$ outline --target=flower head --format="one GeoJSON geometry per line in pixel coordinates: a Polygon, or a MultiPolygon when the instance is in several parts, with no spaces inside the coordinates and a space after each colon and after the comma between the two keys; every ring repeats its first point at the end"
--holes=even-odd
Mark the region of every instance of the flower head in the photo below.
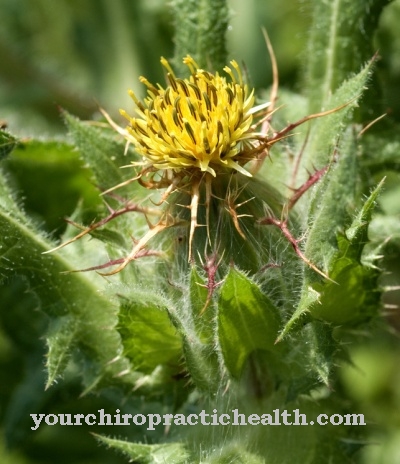
{"type": "Polygon", "coordinates": [[[190,79],[181,79],[176,77],[167,60],[162,57],[161,62],[166,69],[169,85],[165,88],[159,85],[153,86],[144,76],[139,79],[148,87],[148,94],[142,103],[131,90],[130,94],[136,104],[137,117],[132,117],[124,111],[120,112],[128,119],[129,123],[124,136],[134,144],[137,150],[145,158],[145,164],[159,170],[169,169],[178,170],[198,170],[216,176],[217,170],[229,168],[250,175],[242,166],[249,161],[245,148],[248,144],[249,137],[248,132],[252,124],[253,116],[254,91],[249,92],[248,87],[243,82],[241,71],[236,61],[231,61],[232,68],[226,66],[224,70],[227,76],[214,75],[204,70],[200,69],[192,57],[188,56],[183,60],[190,70],[190,79]]]}
{"type": "MultiPolygon", "coordinates": [[[[134,144],[137,152],[143,156],[143,162],[132,162],[133,166],[142,166],[141,170],[132,178],[107,190],[103,194],[135,181],[149,189],[165,189],[159,205],[166,203],[166,207],[159,212],[159,221],[153,225],[148,221],[149,229],[143,237],[136,241],[128,256],[89,269],[102,269],[109,266],[118,265],[115,269],[102,275],[112,275],[122,270],[132,261],[143,256],[157,255],[157,250],[146,250],[149,241],[165,229],[182,223],[180,215],[190,224],[188,240],[188,259],[192,262],[192,248],[198,221],[198,211],[202,206],[207,230],[207,245],[214,254],[216,243],[212,243],[210,231],[210,211],[226,210],[229,214],[235,229],[243,239],[247,238],[240,225],[240,218],[254,217],[254,214],[238,214],[237,210],[255,198],[244,195],[241,202],[237,200],[250,181],[244,182],[243,176],[251,176],[259,170],[267,156],[272,145],[287,137],[293,129],[310,120],[336,112],[347,105],[307,116],[277,131],[273,131],[270,124],[277,96],[278,81],[276,61],[270,46],[274,72],[274,79],[270,101],[254,107],[254,92],[244,83],[239,65],[234,61],[224,68],[225,76],[210,73],[198,67],[197,63],[188,55],[183,61],[191,71],[188,80],[176,77],[167,60],[162,57],[161,62],[166,69],[169,86],[165,88],[158,84],[153,86],[144,76],[139,79],[148,87],[147,96],[142,102],[130,91],[136,106],[137,118],[120,111],[130,122],[126,128],[119,127],[103,109],[102,111],[109,124],[130,143],[134,144]],[[191,197],[189,202],[167,204],[167,198],[176,191],[191,197]],[[191,216],[176,214],[175,208],[189,208],[191,216]],[[236,190],[231,188],[231,181],[235,176],[237,183],[236,190]],[[250,161],[254,161],[250,168],[245,167],[250,161]],[[253,116],[259,119],[253,124],[253,116]],[[242,175],[233,176],[236,171],[242,175]],[[261,125],[260,132],[255,131],[261,125]]],[[[84,236],[118,216],[133,211],[141,211],[147,217],[147,209],[128,202],[119,210],[112,210],[108,217],[87,228],[71,239],[55,248],[55,250],[84,236]]],[[[327,277],[305,257],[287,228],[287,221],[267,216],[259,224],[272,224],[278,227],[293,246],[299,257],[317,272],[327,277]]],[[[286,207],[286,212],[291,209],[300,196],[319,178],[320,171],[296,191],[286,207]]]]}
{"type": "MultiPolygon", "coordinates": [[[[211,204],[213,179],[224,173],[238,172],[246,176],[253,176],[244,166],[251,160],[262,161],[268,153],[270,140],[265,134],[256,132],[255,127],[261,123],[253,124],[253,115],[269,107],[269,102],[254,107],[254,92],[244,83],[239,65],[233,60],[224,68],[225,76],[210,73],[200,68],[191,56],[187,56],[182,60],[189,67],[190,75],[188,79],[177,78],[165,57],[160,59],[167,72],[168,84],[165,88],[158,84],[154,85],[142,76],[139,80],[147,86],[147,97],[141,102],[131,90],[130,94],[136,105],[136,117],[131,116],[122,109],[121,114],[130,122],[126,128],[121,128],[104,112],[105,116],[113,128],[135,146],[137,152],[143,156],[143,161],[132,164],[143,166],[138,175],[111,189],[117,188],[136,180],[149,189],[165,189],[160,204],[164,203],[175,190],[187,191],[191,198],[190,203],[189,262],[192,256],[192,248],[195,230],[198,226],[197,219],[202,187],[205,184],[206,226],[210,245],[209,210],[211,204]]],[[[175,224],[166,210],[162,217],[135,246],[123,263],[111,273],[118,272],[134,259],[152,237],[162,230],[175,224]]],[[[243,237],[234,207],[231,208],[234,225],[243,237]]]]}

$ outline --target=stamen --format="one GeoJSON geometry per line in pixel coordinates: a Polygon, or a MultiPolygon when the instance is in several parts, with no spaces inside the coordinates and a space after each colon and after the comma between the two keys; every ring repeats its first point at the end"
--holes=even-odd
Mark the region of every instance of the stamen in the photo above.
{"type": "Polygon", "coordinates": [[[192,128],[188,122],[186,120],[184,123],[185,128],[191,139],[194,144],[198,143],[197,142],[195,136],[195,135],[192,128]]]}
{"type": "Polygon", "coordinates": [[[194,92],[196,96],[199,101],[202,99],[200,90],[197,86],[190,82],[186,83],[189,85],[194,92]]]}
{"type": "Polygon", "coordinates": [[[227,95],[228,93],[228,99],[230,106],[233,103],[234,99],[234,94],[231,88],[230,87],[226,87],[226,90],[225,88],[227,95]]]}
{"type": "Polygon", "coordinates": [[[230,63],[234,68],[239,78],[239,83],[242,87],[243,84],[242,75],[240,68],[238,64],[235,60],[232,60],[230,63]]]}
{"type": "Polygon", "coordinates": [[[230,77],[234,85],[235,83],[236,85],[236,79],[230,67],[226,66],[223,69],[230,77]]]}
{"type": "Polygon", "coordinates": [[[172,88],[168,87],[165,92],[164,95],[164,100],[167,104],[167,105],[171,106],[171,101],[170,97],[171,89],[172,88]]]}
{"type": "Polygon", "coordinates": [[[189,91],[188,87],[184,80],[180,79],[176,79],[176,81],[181,87],[186,96],[189,97],[190,94],[189,91]]]}
{"type": "Polygon", "coordinates": [[[188,107],[192,116],[196,119],[198,118],[196,110],[191,101],[189,97],[186,100],[188,107]]]}
{"type": "Polygon", "coordinates": [[[175,78],[175,75],[168,61],[163,57],[162,56],[160,60],[162,65],[167,69],[168,73],[169,74],[175,78]]]}
{"type": "Polygon", "coordinates": [[[208,111],[211,111],[211,103],[209,98],[207,94],[207,93],[204,92],[202,93],[203,97],[204,102],[205,100],[206,107],[208,111]]]}
{"type": "Polygon", "coordinates": [[[175,108],[173,108],[172,114],[173,120],[176,126],[181,127],[182,127],[181,121],[179,120],[177,112],[175,108]]]}
{"type": "Polygon", "coordinates": [[[216,88],[213,84],[208,84],[208,89],[210,92],[212,96],[213,100],[214,106],[217,106],[218,104],[218,92],[216,88]]]}
{"type": "Polygon", "coordinates": [[[179,104],[181,97],[182,96],[178,96],[178,98],[177,96],[174,102],[174,106],[176,110],[179,115],[182,115],[182,112],[179,104]]]}
{"type": "Polygon", "coordinates": [[[183,63],[187,65],[189,68],[191,72],[191,74],[195,75],[196,74],[196,70],[199,68],[197,64],[193,58],[189,55],[188,55],[183,59],[183,63]]]}
{"type": "Polygon", "coordinates": [[[223,127],[221,121],[218,121],[217,124],[217,134],[218,140],[220,140],[220,136],[224,137],[223,136],[223,131],[224,133],[223,127]]]}
{"type": "Polygon", "coordinates": [[[128,92],[129,96],[133,99],[136,105],[143,111],[145,110],[145,108],[143,104],[138,100],[135,94],[132,90],[129,90],[128,92]]]}
{"type": "Polygon", "coordinates": [[[178,92],[178,89],[176,81],[174,75],[173,75],[169,73],[168,72],[167,77],[169,82],[171,86],[175,92],[178,92]]]}
{"type": "Polygon", "coordinates": [[[159,90],[150,83],[145,77],[141,76],[139,77],[139,81],[146,85],[148,88],[153,98],[159,95],[159,90]]]}

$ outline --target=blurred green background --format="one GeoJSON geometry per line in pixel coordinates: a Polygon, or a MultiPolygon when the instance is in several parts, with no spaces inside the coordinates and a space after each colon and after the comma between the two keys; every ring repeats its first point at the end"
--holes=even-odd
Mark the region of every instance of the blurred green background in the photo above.
{"type": "MultiPolygon", "coordinates": [[[[120,107],[129,109],[134,106],[127,94],[127,88],[142,96],[144,90],[137,78],[143,74],[151,81],[164,82],[159,56],[173,57],[173,15],[166,0],[0,0],[0,123],[18,137],[42,139],[52,137],[61,141],[66,136],[60,112],[61,107],[84,119],[99,118],[98,107],[103,107],[116,119],[120,107]]],[[[57,462],[120,462],[114,453],[98,448],[94,440],[89,441],[83,428],[65,433],[65,449],[58,449],[59,437],[50,437],[29,431],[28,412],[44,412],[62,407],[69,412],[97,409],[96,399],[78,400],[80,387],[75,375],[45,393],[44,350],[43,334],[47,324],[45,317],[36,310],[37,302],[32,294],[25,293],[24,281],[15,279],[0,290],[0,421],[4,438],[0,440],[0,463],[54,462],[54,456],[64,455],[57,462]],[[10,452],[4,449],[6,441],[13,448],[10,452]]],[[[379,325],[351,351],[357,368],[346,366],[341,370],[342,388],[377,425],[373,443],[363,451],[362,462],[366,464],[394,464],[400,461],[400,347],[398,343],[400,291],[393,290],[385,296],[390,327],[379,325]]],[[[302,89],[302,62],[307,52],[307,32],[311,17],[307,1],[279,0],[230,0],[231,19],[227,37],[230,57],[245,63],[251,83],[260,91],[271,85],[271,68],[261,28],[267,28],[277,56],[282,87],[297,91],[302,89]]],[[[97,194],[85,177],[76,152],[64,150],[61,160],[55,141],[54,149],[44,160],[40,152],[36,159],[26,159],[21,149],[7,162],[6,167],[30,214],[39,220],[45,230],[58,234],[63,230],[62,217],[72,213],[81,197],[87,208],[96,208],[97,194]],[[52,190],[65,190],[65,203],[52,203],[52,190]]],[[[384,10],[370,55],[378,49],[381,59],[377,65],[375,94],[382,112],[389,112],[388,127],[400,123],[400,0],[395,0],[384,10]]],[[[397,220],[392,228],[372,230],[378,236],[386,233],[391,239],[383,265],[388,269],[383,285],[398,286],[400,237],[397,220]]],[[[389,173],[389,189],[380,202],[381,211],[397,219],[400,215],[399,165],[389,173]]],[[[102,398],[98,407],[106,407],[102,398]]]]}

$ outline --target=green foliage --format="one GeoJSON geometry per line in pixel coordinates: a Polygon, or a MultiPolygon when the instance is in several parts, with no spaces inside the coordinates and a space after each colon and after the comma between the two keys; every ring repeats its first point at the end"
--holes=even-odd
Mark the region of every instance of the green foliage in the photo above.
{"type": "Polygon", "coordinates": [[[146,464],[150,464],[158,462],[166,462],[176,464],[182,464],[187,462],[188,454],[182,444],[178,443],[155,445],[135,444],[120,440],[113,439],[97,435],[96,437],[100,442],[121,452],[126,455],[129,459],[146,464]]]}
{"type": "MultiPolygon", "coordinates": [[[[84,122],[65,110],[62,114],[69,136],[61,138],[19,138],[2,129],[0,133],[0,251],[1,307],[0,360],[11,381],[3,388],[0,408],[7,442],[22,449],[20,457],[0,448],[0,457],[6,462],[40,462],[33,457],[44,443],[61,443],[63,434],[44,424],[36,440],[29,429],[29,413],[65,412],[65,397],[81,398],[90,414],[106,405],[136,414],[159,413],[230,412],[237,407],[243,414],[272,414],[273,409],[295,411],[315,417],[320,413],[339,414],[365,412],[377,428],[341,426],[179,426],[151,431],[142,426],[118,429],[119,440],[111,430],[92,429],[97,442],[138,463],[299,463],[372,463],[367,447],[359,451],[360,446],[383,436],[389,450],[382,449],[382,456],[392,456],[393,437],[398,437],[399,423],[391,412],[397,404],[398,388],[394,379],[396,363],[382,310],[384,303],[398,304],[385,290],[397,291],[398,283],[387,279],[387,268],[398,278],[399,233],[398,206],[399,139],[396,118],[389,119],[383,131],[377,123],[364,135],[361,124],[380,115],[368,94],[380,93],[373,74],[379,71],[372,40],[387,0],[335,0],[331,2],[309,1],[312,19],[299,92],[280,90],[278,96],[285,105],[273,115],[272,126],[275,131],[313,112],[335,110],[299,126],[290,136],[276,144],[256,177],[220,175],[209,196],[203,184],[199,191],[198,222],[194,235],[192,258],[188,263],[191,218],[189,186],[172,193],[160,207],[160,193],[146,189],[145,181],[135,182],[141,158],[103,121],[84,122]],[[106,273],[121,263],[145,233],[161,228],[120,274],[106,273]],[[372,354],[376,339],[382,340],[382,366],[372,354]],[[360,381],[357,365],[367,372],[367,382],[360,381]],[[386,416],[373,404],[379,397],[386,416]],[[59,219],[66,216],[71,218],[66,226],[59,219]],[[386,387],[392,396],[384,401],[386,387]],[[390,427],[382,425],[389,416],[390,427]]],[[[173,1],[175,28],[175,62],[177,71],[183,55],[191,54],[203,69],[220,71],[227,62],[226,34],[230,17],[226,0],[173,1]]],[[[134,79],[135,49],[145,42],[125,24],[119,31],[124,11],[139,13],[145,8],[141,1],[128,8],[123,2],[101,3],[111,37],[121,80],[134,79]],[[123,62],[122,43],[132,52],[132,61],[123,62]]],[[[78,462],[111,462],[100,454],[78,462]]],[[[67,436],[77,450],[84,439],[67,436]]],[[[67,28],[56,33],[59,42],[68,35],[67,28]]],[[[61,1],[67,18],[73,7],[61,1]]],[[[74,47],[68,42],[70,58],[74,63],[74,47]]],[[[38,9],[45,15],[47,1],[38,9]]],[[[50,461],[58,454],[48,449],[50,461]]]]}
{"type": "Polygon", "coordinates": [[[180,357],[182,354],[182,342],[170,320],[165,306],[159,306],[154,299],[154,294],[150,294],[150,299],[148,294],[143,295],[143,290],[135,290],[128,296],[124,293],[123,298],[126,302],[122,301],[119,317],[119,325],[124,345],[125,355],[130,358],[135,370],[150,374],[155,368],[161,364],[169,365],[172,371],[175,364],[175,370],[179,370],[180,357]]]}
{"type": "Polygon", "coordinates": [[[252,352],[256,350],[263,350],[274,351],[274,345],[280,323],[280,318],[278,310],[272,303],[266,295],[261,292],[258,286],[232,267],[220,289],[220,295],[218,305],[218,336],[225,365],[233,377],[239,378],[244,364],[252,352]]]}
{"type": "MultiPolygon", "coordinates": [[[[65,113],[65,120],[74,144],[78,150],[87,167],[93,175],[98,188],[104,190],[117,185],[132,177],[132,172],[125,170],[119,168],[126,163],[126,157],[124,157],[124,145],[115,141],[112,134],[105,133],[92,125],[83,123],[72,115],[65,113]]],[[[132,193],[123,189],[122,193],[132,193]]]]}
{"type": "Polygon", "coordinates": [[[326,109],[326,105],[330,99],[330,95],[338,89],[349,75],[358,72],[360,65],[371,59],[375,51],[371,39],[377,26],[380,12],[391,0],[335,0],[331,2],[321,2],[317,0],[312,0],[312,14],[313,18],[307,52],[307,67],[305,75],[305,80],[309,93],[310,111],[314,112],[326,109]]]}
{"type": "Polygon", "coordinates": [[[50,316],[59,318],[48,339],[49,351],[48,364],[50,368],[48,385],[64,372],[69,352],[77,342],[91,359],[92,369],[86,372],[89,384],[94,385],[101,381],[107,371],[109,375],[116,375],[130,367],[124,357],[111,364],[109,362],[119,353],[121,344],[120,335],[115,331],[116,319],[116,308],[107,298],[100,294],[91,276],[79,273],[64,273],[73,271],[78,263],[73,264],[67,258],[60,255],[42,254],[52,248],[52,243],[42,235],[20,209],[8,187],[3,174],[0,179],[1,200],[0,205],[0,221],[2,233],[0,244],[3,251],[0,265],[2,279],[9,278],[14,275],[24,276],[28,283],[30,291],[34,292],[40,301],[40,309],[50,316]]]}
{"type": "Polygon", "coordinates": [[[175,33],[175,65],[181,72],[188,72],[182,65],[182,58],[188,54],[192,56],[197,62],[201,68],[221,71],[223,67],[227,64],[227,53],[225,41],[225,36],[228,26],[229,18],[227,0],[174,0],[172,3],[174,13],[175,33]]]}
{"type": "Polygon", "coordinates": [[[0,132],[0,160],[7,157],[7,156],[14,148],[16,144],[16,138],[4,131],[2,129],[0,132]]]}

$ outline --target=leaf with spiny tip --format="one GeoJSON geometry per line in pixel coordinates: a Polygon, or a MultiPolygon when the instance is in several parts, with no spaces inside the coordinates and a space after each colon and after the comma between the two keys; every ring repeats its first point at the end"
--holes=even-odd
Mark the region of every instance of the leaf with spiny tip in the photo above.
{"type": "Polygon", "coordinates": [[[168,311],[168,302],[155,292],[149,289],[145,291],[138,286],[127,291],[120,292],[121,306],[119,317],[119,330],[121,334],[124,347],[124,353],[131,361],[135,369],[146,374],[150,374],[158,365],[166,365],[177,371],[180,369],[180,361],[182,354],[182,342],[178,332],[172,323],[168,311]]]}
{"type": "Polygon", "coordinates": [[[148,445],[148,444],[135,443],[116,439],[96,434],[93,434],[98,441],[107,446],[121,452],[131,460],[138,463],[143,464],[169,463],[174,464],[184,464],[188,462],[189,453],[188,452],[183,444],[178,442],[173,443],[148,445]]]}
{"type": "Polygon", "coordinates": [[[255,350],[265,350],[273,352],[278,349],[273,346],[278,333],[280,322],[280,318],[278,310],[271,301],[260,289],[258,285],[249,279],[246,275],[231,267],[221,287],[219,295],[217,321],[218,319],[218,336],[219,342],[226,367],[233,377],[239,378],[247,358],[255,350]]]}
{"type": "Polygon", "coordinates": [[[281,342],[283,338],[301,322],[307,322],[306,316],[309,312],[311,306],[315,304],[319,304],[320,293],[319,293],[311,287],[303,288],[303,289],[300,301],[295,311],[280,333],[275,342],[276,343],[281,342]]]}
{"type": "Polygon", "coordinates": [[[140,195],[139,189],[136,182],[125,184],[128,180],[135,177],[135,169],[120,169],[128,163],[138,159],[139,158],[130,151],[130,159],[124,155],[125,151],[124,144],[116,141],[114,133],[105,130],[101,130],[92,124],[82,121],[66,112],[62,113],[70,133],[81,156],[93,174],[97,185],[102,191],[116,186],[120,184],[124,184],[121,188],[119,194],[129,196],[135,193],[140,195]]]}
{"type": "MultiPolygon", "coordinates": [[[[44,255],[43,252],[51,248],[54,244],[41,234],[18,206],[2,174],[0,172],[0,227],[2,231],[0,242],[2,253],[0,257],[0,278],[2,279],[17,275],[24,277],[30,289],[39,298],[41,310],[49,315],[50,319],[68,318],[69,322],[65,324],[58,336],[67,341],[69,346],[78,348],[81,354],[89,359],[92,368],[86,370],[89,388],[103,382],[115,381],[115,375],[130,368],[130,362],[123,356],[114,364],[108,366],[107,362],[123,350],[120,336],[116,329],[117,319],[116,315],[118,308],[107,298],[100,293],[99,277],[80,273],[63,275],[62,272],[74,270],[78,262],[70,262],[68,258],[60,254],[54,255],[44,255]]],[[[59,343],[55,342],[56,333],[50,333],[49,348],[53,347],[49,361],[51,369],[48,384],[56,377],[61,375],[67,363],[68,350],[62,351],[59,343]]],[[[135,376],[129,375],[124,378],[123,382],[133,384],[135,376]]]]}
{"type": "Polygon", "coordinates": [[[367,200],[366,200],[358,214],[357,214],[349,228],[347,228],[345,233],[353,248],[356,252],[356,259],[360,260],[362,251],[368,240],[368,226],[371,221],[373,210],[375,206],[376,200],[382,189],[385,179],[384,177],[377,186],[371,193],[367,200]]]}
{"type": "Polygon", "coordinates": [[[46,365],[48,378],[46,384],[46,390],[55,382],[57,378],[61,376],[68,364],[72,351],[75,347],[78,329],[78,321],[72,316],[68,315],[68,316],[61,317],[54,321],[47,337],[48,352],[46,365]]]}
{"type": "Polygon", "coordinates": [[[1,161],[9,155],[15,147],[17,145],[18,141],[15,137],[8,133],[7,131],[0,129],[0,161],[1,161]]]}

